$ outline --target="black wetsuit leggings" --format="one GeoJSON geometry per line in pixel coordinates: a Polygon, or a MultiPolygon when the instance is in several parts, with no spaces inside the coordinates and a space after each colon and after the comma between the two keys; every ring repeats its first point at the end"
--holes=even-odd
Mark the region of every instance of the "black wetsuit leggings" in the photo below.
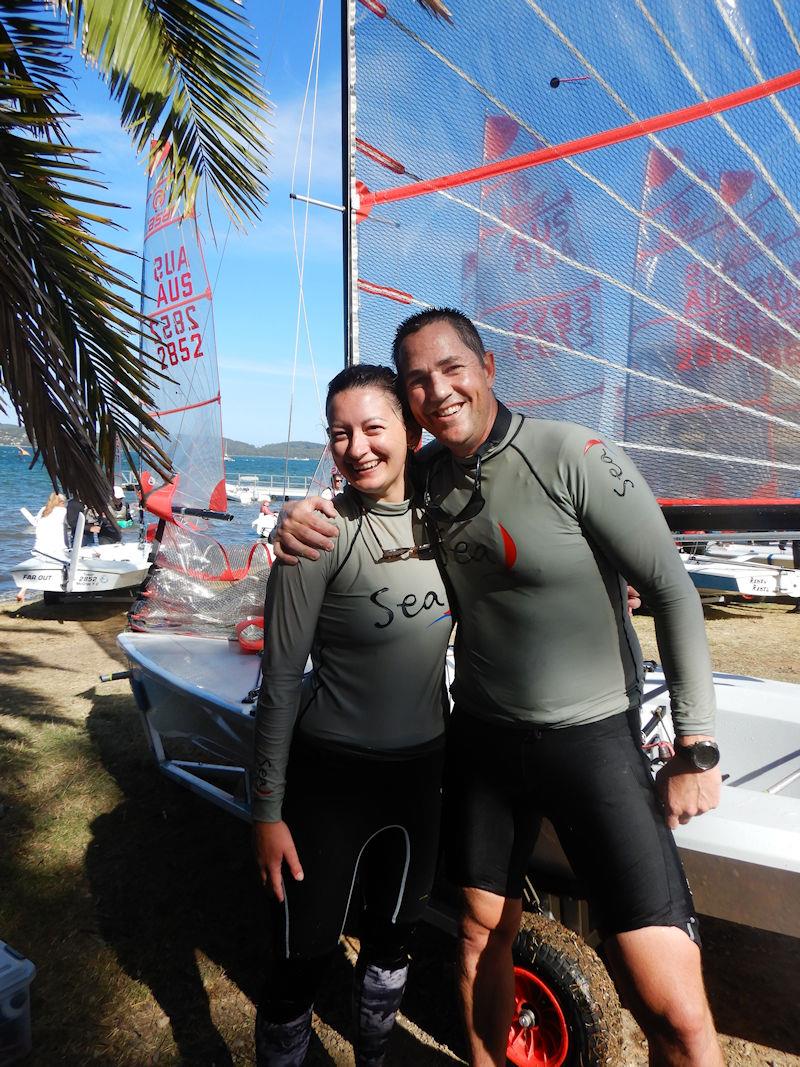
{"type": "Polygon", "coordinates": [[[293,745],[288,768],[284,818],[292,833],[304,874],[303,882],[296,882],[284,872],[285,903],[274,905],[273,950],[260,1003],[260,1014],[277,1023],[297,1018],[312,1005],[352,904],[361,906],[358,932],[361,942],[359,969],[371,964],[391,971],[406,964],[410,933],[427,905],[437,863],[444,745],[407,758],[372,758],[329,747],[317,748],[299,738],[293,745]]]}

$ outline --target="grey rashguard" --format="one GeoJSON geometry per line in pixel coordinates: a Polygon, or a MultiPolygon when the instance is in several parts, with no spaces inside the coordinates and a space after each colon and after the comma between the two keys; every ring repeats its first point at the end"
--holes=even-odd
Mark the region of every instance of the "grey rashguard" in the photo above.
{"type": "Polygon", "coordinates": [[[273,566],[268,585],[265,614],[264,675],[256,712],[254,820],[268,822],[280,821],[290,743],[294,728],[319,744],[341,746],[378,757],[417,751],[443,736],[445,721],[444,659],[452,622],[444,583],[433,557],[379,561],[384,550],[424,545],[426,537],[420,513],[407,501],[397,504],[377,503],[348,489],[334,500],[339,531],[334,550],[315,561],[301,560],[295,567],[273,566]],[[302,677],[310,653],[314,670],[302,677]]]}
{"type": "MultiPolygon", "coordinates": [[[[439,524],[439,553],[457,605],[456,678],[452,691],[455,705],[477,718],[557,728],[595,722],[638,706],[642,691],[641,651],[627,612],[625,579],[640,591],[654,615],[659,650],[670,691],[674,721],[679,734],[713,733],[715,701],[700,598],[681,562],[657,502],[636,467],[619,448],[600,439],[599,433],[575,424],[529,419],[501,407],[491,436],[480,449],[483,510],[469,521],[439,524]]],[[[475,457],[462,461],[435,446],[428,459],[427,497],[455,516],[468,503],[475,483],[475,457]]]]}

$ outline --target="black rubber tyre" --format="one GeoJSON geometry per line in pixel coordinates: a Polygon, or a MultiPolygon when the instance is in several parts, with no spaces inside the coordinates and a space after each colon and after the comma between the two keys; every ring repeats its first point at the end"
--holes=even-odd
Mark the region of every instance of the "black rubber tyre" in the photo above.
{"type": "Polygon", "coordinates": [[[513,951],[516,977],[515,1014],[509,1039],[508,1062],[516,1067],[614,1067],[622,1064],[622,1023],[619,1001],[612,981],[599,957],[582,939],[556,921],[539,914],[525,913],[513,951]]]}

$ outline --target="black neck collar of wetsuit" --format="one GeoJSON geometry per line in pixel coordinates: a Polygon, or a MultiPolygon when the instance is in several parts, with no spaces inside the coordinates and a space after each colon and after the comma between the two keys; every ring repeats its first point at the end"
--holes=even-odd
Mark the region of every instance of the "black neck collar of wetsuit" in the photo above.
{"type": "Polygon", "coordinates": [[[507,436],[512,423],[512,414],[508,408],[498,400],[498,410],[493,424],[488,436],[485,440],[472,455],[462,458],[453,456],[455,462],[464,467],[472,468],[476,466],[478,458],[483,459],[495,448],[503,442],[507,436]]]}

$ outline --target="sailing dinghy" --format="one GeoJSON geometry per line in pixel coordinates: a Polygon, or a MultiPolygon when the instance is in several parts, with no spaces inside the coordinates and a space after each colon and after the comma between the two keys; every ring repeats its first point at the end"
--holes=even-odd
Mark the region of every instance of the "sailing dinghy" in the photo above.
{"type": "MultiPolygon", "coordinates": [[[[750,530],[774,539],[800,529],[800,114],[797,16],[777,5],[748,8],[700,0],[687,20],[683,0],[616,0],[600,6],[565,0],[498,0],[488,20],[484,2],[453,0],[450,25],[401,0],[345,0],[343,12],[346,361],[389,360],[393,333],[408,313],[432,306],[458,306],[473,318],[496,358],[498,395],[510,407],[537,417],[579,421],[627,448],[658,495],[673,531],[750,530]]],[[[729,675],[714,675],[725,783],[720,807],[676,833],[701,912],[796,936],[800,929],[800,686],[729,675]]],[[[177,587],[161,598],[162,613],[147,632],[120,636],[152,751],[162,772],[244,819],[249,816],[251,751],[258,665],[233,638],[258,628],[245,610],[212,633],[204,607],[208,583],[198,565],[180,568],[197,578],[196,600],[181,604],[177,587]]],[[[671,736],[663,674],[648,675],[642,718],[651,743],[671,736]]],[[[531,882],[564,868],[545,840],[532,860],[531,882]]],[[[184,557],[164,511],[174,561],[184,557]]]]}
{"type": "MultiPolygon", "coordinates": [[[[34,550],[32,556],[11,568],[11,574],[18,589],[30,589],[52,596],[130,591],[139,587],[146,577],[150,567],[151,546],[142,542],[121,542],[104,545],[82,545],[85,517],[82,513],[78,519],[71,548],[55,555],[34,550]]],[[[34,526],[35,519],[25,509],[23,513],[34,526]]]]}

